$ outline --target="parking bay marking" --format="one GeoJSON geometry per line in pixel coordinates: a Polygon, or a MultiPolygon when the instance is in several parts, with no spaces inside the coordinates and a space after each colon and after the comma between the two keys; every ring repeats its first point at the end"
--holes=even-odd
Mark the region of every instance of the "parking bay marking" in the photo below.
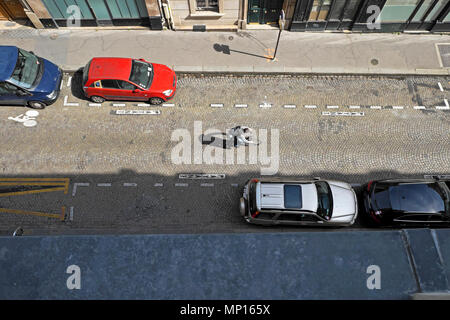
{"type": "Polygon", "coordinates": [[[160,115],[162,111],[158,110],[116,110],[115,113],[117,115],[160,115]]]}
{"type": "Polygon", "coordinates": [[[365,115],[364,112],[335,112],[323,111],[322,114],[324,116],[363,116],[365,115]]]}

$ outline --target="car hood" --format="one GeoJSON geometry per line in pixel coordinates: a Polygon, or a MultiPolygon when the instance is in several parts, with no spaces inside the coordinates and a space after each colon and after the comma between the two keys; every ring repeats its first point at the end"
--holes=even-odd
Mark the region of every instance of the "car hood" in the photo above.
{"type": "Polygon", "coordinates": [[[330,184],[331,191],[333,196],[333,206],[332,217],[331,221],[347,222],[352,220],[357,213],[357,207],[356,196],[353,189],[343,188],[345,187],[330,184]]]}
{"type": "Polygon", "coordinates": [[[61,77],[61,72],[59,68],[54,64],[46,59],[42,59],[43,63],[43,68],[44,70],[41,79],[39,83],[33,91],[37,92],[46,93],[50,93],[57,89],[59,85],[61,77]]]}
{"type": "Polygon", "coordinates": [[[173,82],[174,84],[174,78],[175,74],[173,70],[164,65],[154,63],[153,66],[153,70],[154,72],[152,84],[150,90],[162,92],[169,89],[174,89],[173,82]]]}

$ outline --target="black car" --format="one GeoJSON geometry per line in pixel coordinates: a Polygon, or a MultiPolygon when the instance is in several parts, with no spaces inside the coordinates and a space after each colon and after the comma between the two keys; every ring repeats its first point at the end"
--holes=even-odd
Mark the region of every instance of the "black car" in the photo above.
{"type": "Polygon", "coordinates": [[[405,226],[409,227],[432,226],[430,227],[450,226],[450,180],[428,179],[416,179],[412,180],[389,180],[371,181],[363,187],[363,197],[364,211],[363,215],[370,224],[380,226],[405,226]]]}

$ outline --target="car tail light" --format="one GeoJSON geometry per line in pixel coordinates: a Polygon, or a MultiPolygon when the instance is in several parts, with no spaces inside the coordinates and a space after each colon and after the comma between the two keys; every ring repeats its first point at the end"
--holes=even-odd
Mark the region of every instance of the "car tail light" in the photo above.
{"type": "Polygon", "coordinates": [[[261,213],[258,211],[254,212],[251,216],[253,217],[251,218],[254,218],[261,213]]]}
{"type": "Polygon", "coordinates": [[[370,191],[370,189],[373,183],[373,181],[369,181],[368,185],[367,186],[367,191],[370,191]]]}
{"type": "Polygon", "coordinates": [[[374,220],[379,223],[380,221],[379,215],[383,214],[381,213],[383,212],[379,211],[376,212],[372,210],[369,211],[369,212],[373,219],[374,220]]]}
{"type": "Polygon", "coordinates": [[[250,180],[252,181],[250,182],[255,183],[259,182],[259,180],[255,178],[255,179],[250,180]]]}

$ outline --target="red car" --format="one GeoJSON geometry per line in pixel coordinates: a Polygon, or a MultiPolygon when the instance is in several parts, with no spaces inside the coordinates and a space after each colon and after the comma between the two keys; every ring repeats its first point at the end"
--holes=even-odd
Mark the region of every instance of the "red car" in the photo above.
{"type": "Polygon", "coordinates": [[[147,62],[143,59],[119,58],[93,58],[86,66],[83,71],[83,89],[86,97],[97,103],[101,103],[107,100],[119,100],[144,101],[154,104],[159,104],[171,99],[175,95],[177,79],[174,71],[165,65],[147,62]]]}

